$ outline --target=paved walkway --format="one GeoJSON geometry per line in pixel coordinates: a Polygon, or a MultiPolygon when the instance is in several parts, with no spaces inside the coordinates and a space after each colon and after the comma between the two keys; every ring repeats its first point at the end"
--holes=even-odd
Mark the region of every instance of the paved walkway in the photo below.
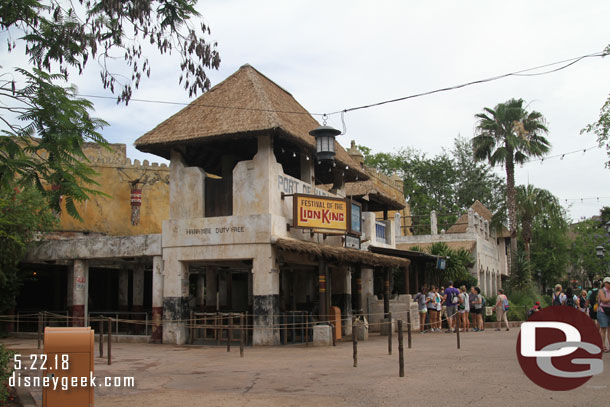
{"type": "MultiPolygon", "coordinates": [[[[590,406],[608,399],[610,380],[610,356],[604,355],[605,371],[578,389],[568,392],[551,392],[540,388],[528,380],[519,367],[515,352],[518,330],[462,334],[462,350],[456,350],[455,334],[415,334],[411,351],[405,348],[406,378],[398,378],[398,356],[396,335],[393,356],[387,355],[387,339],[375,335],[358,346],[359,366],[352,368],[352,342],[339,342],[336,347],[316,348],[300,346],[246,348],[245,357],[239,358],[239,348],[233,347],[229,354],[225,348],[137,344],[112,344],[113,364],[108,367],[103,359],[96,358],[95,376],[135,376],[136,388],[97,388],[95,403],[96,407],[113,406],[145,407],[166,406],[321,406],[394,406],[446,404],[449,397],[459,405],[495,406],[590,406]]],[[[9,347],[24,353],[35,350],[36,342],[29,340],[5,339],[0,341],[9,347]]],[[[40,391],[33,394],[41,406],[40,391]]]]}

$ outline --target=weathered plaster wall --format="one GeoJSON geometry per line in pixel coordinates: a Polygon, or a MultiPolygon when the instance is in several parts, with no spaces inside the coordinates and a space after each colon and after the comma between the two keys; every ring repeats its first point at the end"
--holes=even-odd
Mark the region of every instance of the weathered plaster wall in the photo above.
{"type": "Polygon", "coordinates": [[[91,166],[99,175],[93,178],[101,185],[90,187],[109,196],[92,196],[86,201],[76,205],[84,222],[78,221],[70,216],[63,210],[60,219],[60,230],[67,231],[91,231],[116,236],[126,236],[157,233],[161,233],[161,222],[169,217],[169,168],[164,164],[150,163],[146,160],[141,164],[137,159],[132,163],[126,156],[126,149],[124,144],[112,144],[110,151],[95,144],[86,143],[83,150],[91,162],[91,166]],[[129,182],[136,179],[142,180],[142,204],[140,210],[140,221],[138,225],[131,225],[131,204],[130,200],[131,188],[129,182]]]}

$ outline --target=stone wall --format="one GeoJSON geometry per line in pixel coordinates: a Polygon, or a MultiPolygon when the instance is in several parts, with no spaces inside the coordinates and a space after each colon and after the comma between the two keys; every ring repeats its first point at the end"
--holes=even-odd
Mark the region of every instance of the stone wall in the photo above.
{"type": "Polygon", "coordinates": [[[146,160],[142,163],[138,160],[131,161],[126,155],[126,148],[124,144],[111,144],[109,150],[95,144],[87,143],[83,149],[90,161],[92,168],[99,174],[94,178],[99,185],[91,185],[90,188],[103,192],[106,196],[91,196],[87,201],[76,204],[78,210],[83,219],[83,223],[73,218],[63,209],[60,219],[60,231],[92,231],[103,234],[115,236],[125,236],[161,233],[162,221],[169,218],[169,168],[166,164],[150,163],[146,160]],[[131,219],[131,182],[138,179],[141,181],[142,199],[140,210],[140,219],[138,225],[133,225],[131,219]]]}

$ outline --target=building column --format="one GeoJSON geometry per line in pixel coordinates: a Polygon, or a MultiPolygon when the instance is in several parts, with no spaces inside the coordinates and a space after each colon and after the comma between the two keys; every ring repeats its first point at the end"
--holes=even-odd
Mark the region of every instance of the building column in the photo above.
{"type": "Polygon", "coordinates": [[[361,303],[363,314],[366,314],[368,319],[368,298],[374,295],[374,270],[371,268],[365,268],[364,266],[361,270],[362,290],[361,303]]]}
{"type": "Polygon", "coordinates": [[[164,283],[163,266],[163,261],[162,256],[153,256],[152,303],[152,318],[153,324],[151,336],[152,343],[162,343],[162,329],[163,299],[163,287],[164,283]]]}
{"type": "Polygon", "coordinates": [[[119,311],[124,311],[122,312],[128,311],[128,300],[129,278],[129,270],[123,268],[119,270],[118,291],[118,301],[119,311]]]}
{"type": "Polygon", "coordinates": [[[213,310],[211,309],[218,311],[217,275],[216,268],[209,266],[206,267],[205,286],[205,304],[208,311],[213,310]]]}
{"type": "Polygon", "coordinates": [[[319,260],[318,271],[319,307],[319,320],[326,321],[329,313],[327,307],[327,277],[326,273],[327,267],[323,260],[321,259],[319,260]]]}
{"type": "Polygon", "coordinates": [[[73,271],[73,287],[72,294],[73,300],[72,311],[71,313],[73,318],[72,322],[72,326],[85,326],[88,297],[88,265],[86,261],[82,260],[74,260],[73,271]]]}
{"type": "Polygon", "coordinates": [[[431,235],[437,235],[438,233],[437,218],[436,211],[432,210],[430,214],[430,227],[431,235]]]}
{"type": "Polygon", "coordinates": [[[353,311],[358,314],[363,314],[362,301],[362,291],[363,293],[362,284],[362,275],[361,266],[362,265],[358,264],[354,266],[352,277],[355,279],[356,287],[356,293],[354,293],[355,297],[355,308],[353,311]]]}
{"type": "Polygon", "coordinates": [[[137,263],[133,270],[132,300],[132,312],[141,312],[143,308],[144,286],[144,264],[137,263]]]}
{"type": "Polygon", "coordinates": [[[186,343],[188,336],[188,331],[183,322],[185,320],[189,318],[190,310],[188,302],[189,289],[188,270],[188,266],[184,263],[171,257],[170,250],[164,250],[164,270],[163,299],[163,318],[165,322],[163,329],[163,343],[168,343],[182,345],[186,343]]]}
{"type": "Polygon", "coordinates": [[[342,335],[346,335],[351,334],[352,301],[351,286],[352,275],[347,266],[342,266],[335,270],[331,279],[332,291],[332,304],[339,307],[341,311],[342,327],[342,335]]]}
{"type": "Polygon", "coordinates": [[[196,310],[199,312],[203,312],[204,308],[205,300],[205,279],[203,273],[197,274],[196,291],[196,310]]]}
{"type": "Polygon", "coordinates": [[[276,264],[275,259],[275,248],[270,245],[261,248],[253,260],[253,266],[252,270],[253,280],[253,345],[277,345],[280,341],[279,331],[277,327],[279,312],[279,268],[276,264]]]}

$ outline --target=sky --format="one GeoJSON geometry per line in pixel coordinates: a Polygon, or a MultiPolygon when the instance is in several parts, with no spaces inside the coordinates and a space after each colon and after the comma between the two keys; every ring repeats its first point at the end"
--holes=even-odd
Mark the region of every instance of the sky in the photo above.
{"type": "MultiPolygon", "coordinates": [[[[210,39],[217,42],[222,61],[219,71],[208,71],[214,86],[245,64],[249,63],[289,92],[310,112],[324,113],[446,87],[601,51],[610,43],[610,2],[454,1],[274,1],[212,0],[199,2],[197,8],[211,30],[210,39]]],[[[541,112],[547,118],[552,149],[550,156],[597,146],[595,136],[580,134],[581,128],[597,119],[601,107],[610,93],[610,57],[586,59],[566,69],[551,74],[531,77],[513,77],[373,108],[349,112],[345,116],[347,133],[337,139],[345,147],[353,140],[378,152],[390,152],[410,146],[432,156],[451,146],[455,136],[472,137],[476,122],[474,114],[512,98],[524,98],[529,109],[541,112]]],[[[587,151],[530,163],[516,169],[516,182],[547,189],[560,198],[573,220],[597,214],[602,206],[610,204],[610,169],[605,168],[606,151],[595,148],[587,151]]],[[[126,106],[95,98],[96,115],[111,124],[101,132],[109,141],[128,144],[128,157],[163,162],[161,158],[138,152],[132,145],[137,138],[179,110],[181,106],[134,102],[126,106]]],[[[188,93],[177,83],[180,73],[178,56],[160,56],[153,52],[151,78],[143,80],[133,98],[189,103],[188,93]]],[[[96,67],[90,65],[83,76],[70,78],[83,94],[110,95],[101,85],[96,67]]],[[[340,116],[330,116],[328,124],[341,129],[340,116]]],[[[18,63],[18,55],[1,52],[0,57],[18,63]]]]}

